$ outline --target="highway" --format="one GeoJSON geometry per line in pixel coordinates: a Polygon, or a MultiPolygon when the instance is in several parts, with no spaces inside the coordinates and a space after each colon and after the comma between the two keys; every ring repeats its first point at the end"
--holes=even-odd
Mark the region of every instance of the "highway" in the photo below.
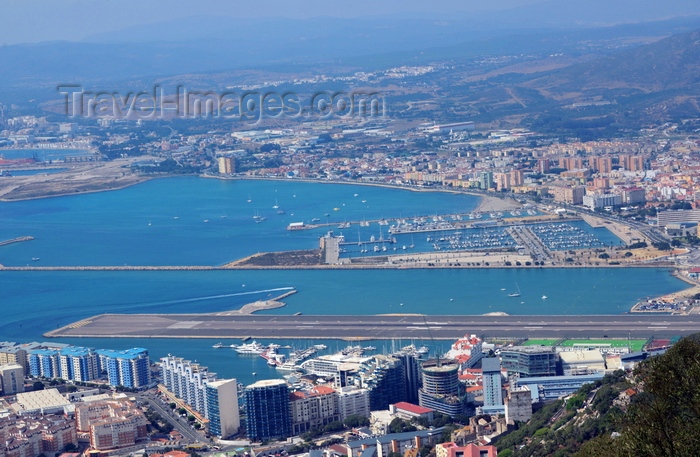
{"type": "Polygon", "coordinates": [[[700,332],[700,315],[673,316],[665,314],[647,314],[555,316],[426,316],[427,326],[422,315],[364,315],[360,316],[334,315],[242,315],[192,314],[167,315],[147,314],[124,315],[111,314],[96,316],[45,334],[46,337],[218,338],[308,338],[365,339],[425,338],[453,339],[472,333],[487,337],[592,338],[615,337],[666,337],[700,332]]]}

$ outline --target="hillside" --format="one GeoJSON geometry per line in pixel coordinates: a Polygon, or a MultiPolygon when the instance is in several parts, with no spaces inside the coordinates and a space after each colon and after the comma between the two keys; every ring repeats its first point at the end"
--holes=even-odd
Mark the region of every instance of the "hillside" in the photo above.
{"type": "Polygon", "coordinates": [[[544,407],[516,431],[501,437],[495,442],[501,457],[549,456],[608,457],[631,457],[696,456],[700,445],[700,436],[697,432],[700,425],[700,335],[692,335],[683,339],[666,353],[640,363],[632,375],[627,376],[621,371],[608,375],[599,383],[586,385],[564,401],[560,400],[544,407]]]}
{"type": "Polygon", "coordinates": [[[597,95],[606,90],[616,90],[625,89],[647,93],[664,91],[672,89],[688,89],[697,86],[700,82],[700,29],[689,33],[675,35],[657,42],[609,56],[601,57],[590,62],[574,65],[543,77],[534,79],[524,85],[562,97],[570,98],[576,91],[585,94],[593,92],[597,95]]]}

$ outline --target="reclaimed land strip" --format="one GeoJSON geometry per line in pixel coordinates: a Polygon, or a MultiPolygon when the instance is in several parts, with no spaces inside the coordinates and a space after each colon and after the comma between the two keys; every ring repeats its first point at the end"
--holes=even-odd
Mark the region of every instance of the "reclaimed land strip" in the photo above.
{"type": "Polygon", "coordinates": [[[627,338],[670,337],[700,332],[700,315],[636,315],[540,316],[427,316],[427,323],[420,317],[408,315],[336,315],[287,315],[155,314],[104,314],[89,318],[45,334],[46,337],[111,337],[134,338],[217,338],[340,339],[429,339],[456,339],[467,333],[476,333],[484,337],[523,338],[627,338]]]}

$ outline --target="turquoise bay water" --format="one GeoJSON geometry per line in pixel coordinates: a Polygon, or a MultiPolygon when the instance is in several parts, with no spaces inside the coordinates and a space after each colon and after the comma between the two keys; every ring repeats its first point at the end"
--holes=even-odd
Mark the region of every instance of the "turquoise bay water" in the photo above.
{"type": "MultiPolygon", "coordinates": [[[[239,307],[252,301],[278,295],[287,287],[295,287],[299,292],[285,299],[286,307],[265,312],[281,315],[297,313],[352,314],[397,313],[470,314],[503,311],[512,314],[614,314],[626,312],[638,299],[678,291],[685,285],[662,269],[600,269],[446,270],[147,271],[61,272],[0,272],[0,302],[3,307],[0,340],[21,341],[41,340],[44,332],[98,313],[153,313],[212,312],[239,307]],[[506,296],[517,284],[523,296],[515,298],[506,296]]],[[[324,229],[287,233],[288,223],[318,218],[332,222],[473,211],[479,197],[439,193],[420,193],[394,189],[331,184],[267,181],[226,181],[192,178],[176,178],[150,181],[121,191],[0,204],[0,240],[31,234],[36,240],[0,247],[0,263],[7,265],[216,265],[260,251],[314,248],[324,229]],[[256,225],[253,215],[268,218],[256,225]],[[276,205],[287,213],[277,214],[276,205]]],[[[245,382],[278,374],[259,357],[243,357],[228,349],[212,349],[215,340],[106,339],[63,339],[59,341],[81,345],[119,349],[137,346],[149,347],[154,360],[169,353],[200,361],[223,376],[235,376],[245,382]]],[[[375,223],[359,235],[364,239],[380,231],[375,223]]],[[[605,229],[598,237],[607,243],[615,240],[605,229]]],[[[326,342],[331,350],[345,346],[344,342],[326,342]]],[[[356,225],[346,235],[350,241],[358,234],[356,225]]],[[[312,341],[294,341],[297,348],[311,345],[312,341]]],[[[380,341],[371,343],[381,349],[392,343],[380,341]]],[[[464,329],[466,333],[480,333],[480,329],[464,329]]]]}
{"type": "MultiPolygon", "coordinates": [[[[334,223],[356,220],[472,211],[479,202],[479,197],[431,192],[412,192],[396,189],[315,183],[224,180],[193,178],[175,178],[154,180],[118,191],[18,202],[0,203],[0,240],[31,234],[36,240],[3,247],[0,251],[0,265],[23,265],[32,263],[32,258],[40,258],[38,265],[219,265],[256,252],[295,249],[310,249],[318,246],[318,237],[328,229],[288,232],[286,228],[290,222],[310,221],[315,218],[334,223]],[[255,223],[254,215],[267,218],[261,223],[255,223]],[[272,206],[278,206],[287,212],[280,215],[272,206]]],[[[362,237],[368,240],[371,233],[379,236],[379,225],[373,224],[362,237]]],[[[349,239],[357,236],[357,225],[347,233],[349,239]]]]}

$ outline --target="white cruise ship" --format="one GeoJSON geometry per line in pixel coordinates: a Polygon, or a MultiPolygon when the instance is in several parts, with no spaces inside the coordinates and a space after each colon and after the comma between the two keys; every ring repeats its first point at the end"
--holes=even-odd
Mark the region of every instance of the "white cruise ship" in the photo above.
{"type": "Polygon", "coordinates": [[[250,344],[243,344],[235,348],[236,352],[240,354],[252,354],[256,355],[260,354],[264,352],[266,348],[262,345],[253,340],[250,344]]]}

